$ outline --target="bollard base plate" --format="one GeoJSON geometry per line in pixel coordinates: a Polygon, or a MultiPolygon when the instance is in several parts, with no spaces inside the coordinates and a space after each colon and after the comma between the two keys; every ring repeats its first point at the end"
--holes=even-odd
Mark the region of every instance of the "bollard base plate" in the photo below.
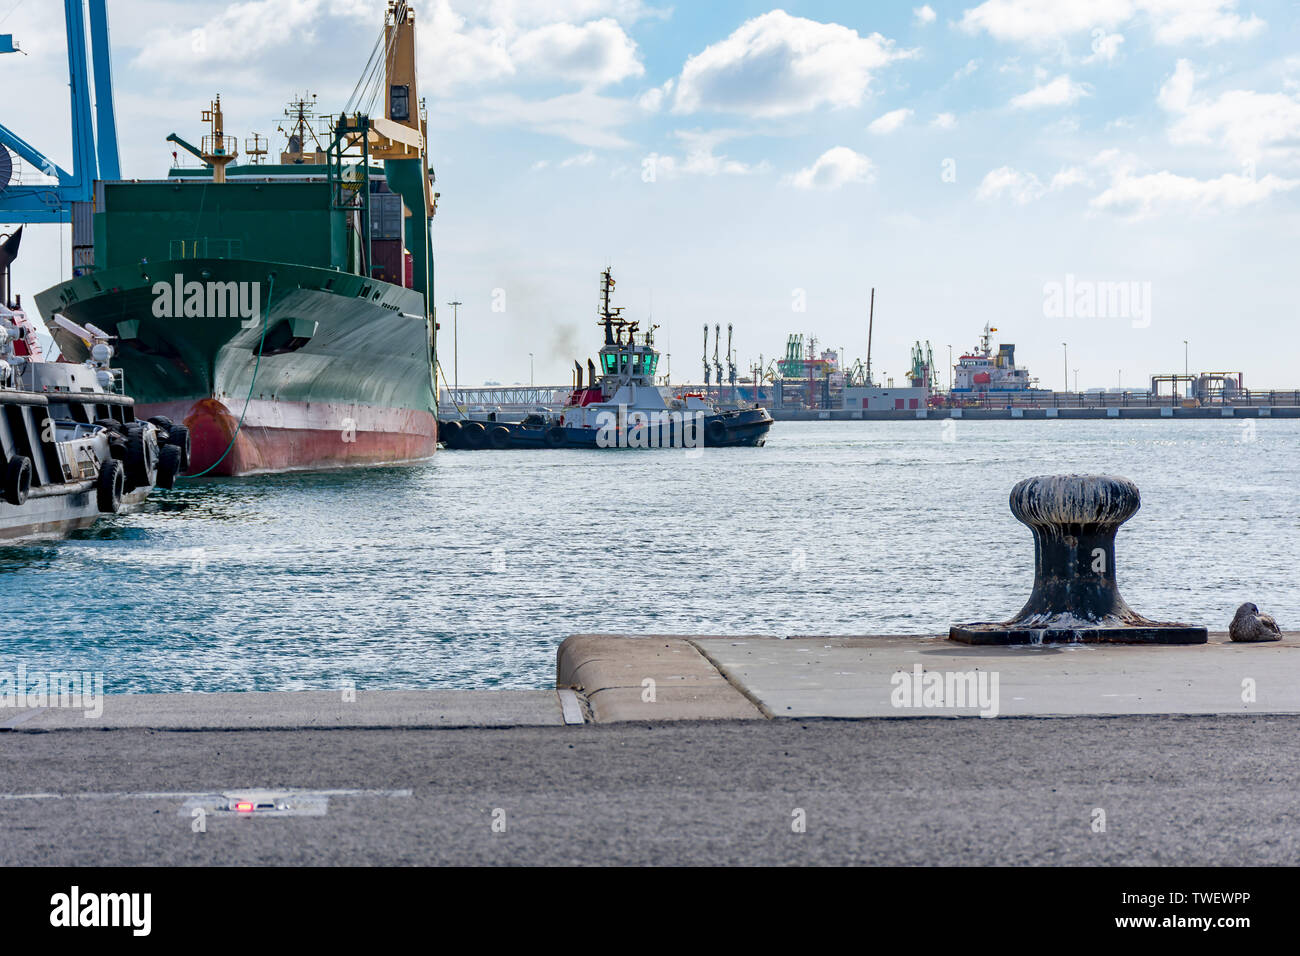
{"type": "Polygon", "coordinates": [[[1130,626],[1063,628],[1059,627],[1031,628],[1005,624],[973,623],[950,627],[949,640],[974,645],[1090,644],[1095,643],[1148,645],[1195,645],[1207,643],[1208,633],[1206,628],[1179,624],[1154,624],[1130,626]]]}

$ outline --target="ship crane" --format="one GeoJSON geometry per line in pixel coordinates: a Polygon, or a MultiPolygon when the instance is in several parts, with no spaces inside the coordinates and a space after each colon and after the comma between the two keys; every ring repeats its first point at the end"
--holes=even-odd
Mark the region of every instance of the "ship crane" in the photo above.
{"type": "Polygon", "coordinates": [[[708,346],[709,328],[706,322],[704,325],[704,346],[703,357],[704,379],[704,384],[706,392],[710,383],[710,378],[711,372],[708,353],[708,346]]]}
{"type": "Polygon", "coordinates": [[[735,363],[735,355],[732,346],[733,325],[730,322],[727,327],[728,331],[728,374],[732,400],[735,400],[737,377],[737,371],[735,363]]]}
{"type": "Polygon", "coordinates": [[[714,341],[713,364],[716,371],[716,379],[717,387],[721,392],[721,387],[723,380],[722,368],[719,357],[721,330],[720,324],[715,324],[714,331],[714,341]]]}

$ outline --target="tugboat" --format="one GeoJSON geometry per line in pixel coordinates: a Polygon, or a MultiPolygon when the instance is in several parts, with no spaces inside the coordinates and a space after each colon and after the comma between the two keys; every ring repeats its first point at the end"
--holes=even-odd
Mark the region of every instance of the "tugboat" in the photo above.
{"type": "Polygon", "coordinates": [[[76,327],[86,338],[91,357],[85,364],[46,360],[33,324],[21,307],[21,300],[9,298],[9,275],[21,238],[21,229],[0,243],[0,489],[0,539],[59,534],[92,524],[101,514],[116,514],[144,501],[154,486],[169,487],[187,464],[188,436],[183,427],[164,422],[137,422],[132,399],[121,393],[121,373],[109,367],[114,352],[105,335],[76,327]]]}
{"type": "Polygon", "coordinates": [[[439,422],[440,439],[448,449],[575,448],[678,448],[762,446],[774,420],[764,407],[724,410],[700,393],[674,395],[671,389],[654,383],[660,354],[654,347],[654,324],[638,337],[639,323],[622,318],[622,308],[611,307],[611,294],[615,284],[610,268],[601,277],[599,323],[604,329],[604,344],[599,354],[600,375],[589,359],[586,386],[581,363],[576,362],[574,389],[565,405],[557,411],[538,410],[517,423],[451,419],[439,422]]]}

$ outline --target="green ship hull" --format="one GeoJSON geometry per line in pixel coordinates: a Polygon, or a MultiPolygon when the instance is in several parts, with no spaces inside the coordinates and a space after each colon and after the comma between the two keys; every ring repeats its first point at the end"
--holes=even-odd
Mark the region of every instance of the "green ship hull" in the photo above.
{"type": "Polygon", "coordinates": [[[365,275],[368,244],[360,240],[356,209],[339,204],[337,183],[301,175],[295,179],[226,182],[184,181],[103,184],[94,226],[94,265],[86,273],[36,295],[36,304],[66,356],[81,361],[97,333],[109,335],[127,387],[143,417],[162,415],[189,426],[193,442],[191,472],[223,475],[407,461],[433,455],[437,443],[434,335],[424,291],[365,275]]]}

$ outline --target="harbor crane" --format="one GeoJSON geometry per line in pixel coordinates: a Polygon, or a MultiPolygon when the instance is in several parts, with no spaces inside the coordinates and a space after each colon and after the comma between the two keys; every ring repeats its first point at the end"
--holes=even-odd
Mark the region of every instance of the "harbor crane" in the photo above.
{"type": "Polygon", "coordinates": [[[708,348],[709,327],[706,322],[704,325],[704,346],[703,357],[704,379],[704,384],[706,392],[710,382],[710,376],[711,372],[709,363],[708,348]]]}
{"type": "Polygon", "coordinates": [[[730,322],[727,327],[728,331],[728,376],[732,400],[735,401],[737,378],[737,370],[735,362],[735,353],[732,347],[733,326],[730,322]]]}
{"type": "Polygon", "coordinates": [[[715,324],[714,331],[714,341],[713,364],[716,371],[716,378],[717,386],[720,394],[723,380],[722,368],[719,357],[720,342],[721,336],[721,328],[720,324],[715,324]]]}
{"type": "MultiPolygon", "coordinates": [[[[71,110],[73,162],[67,170],[0,122],[0,221],[16,223],[71,223],[73,204],[93,200],[95,180],[119,180],[121,176],[115,114],[106,0],[64,0],[71,110]],[[56,181],[52,184],[19,184],[13,182],[13,160],[15,156],[56,181]],[[87,22],[89,26],[90,47],[87,51],[87,22]]],[[[0,54],[20,52],[11,37],[0,38],[0,54]]]]}

